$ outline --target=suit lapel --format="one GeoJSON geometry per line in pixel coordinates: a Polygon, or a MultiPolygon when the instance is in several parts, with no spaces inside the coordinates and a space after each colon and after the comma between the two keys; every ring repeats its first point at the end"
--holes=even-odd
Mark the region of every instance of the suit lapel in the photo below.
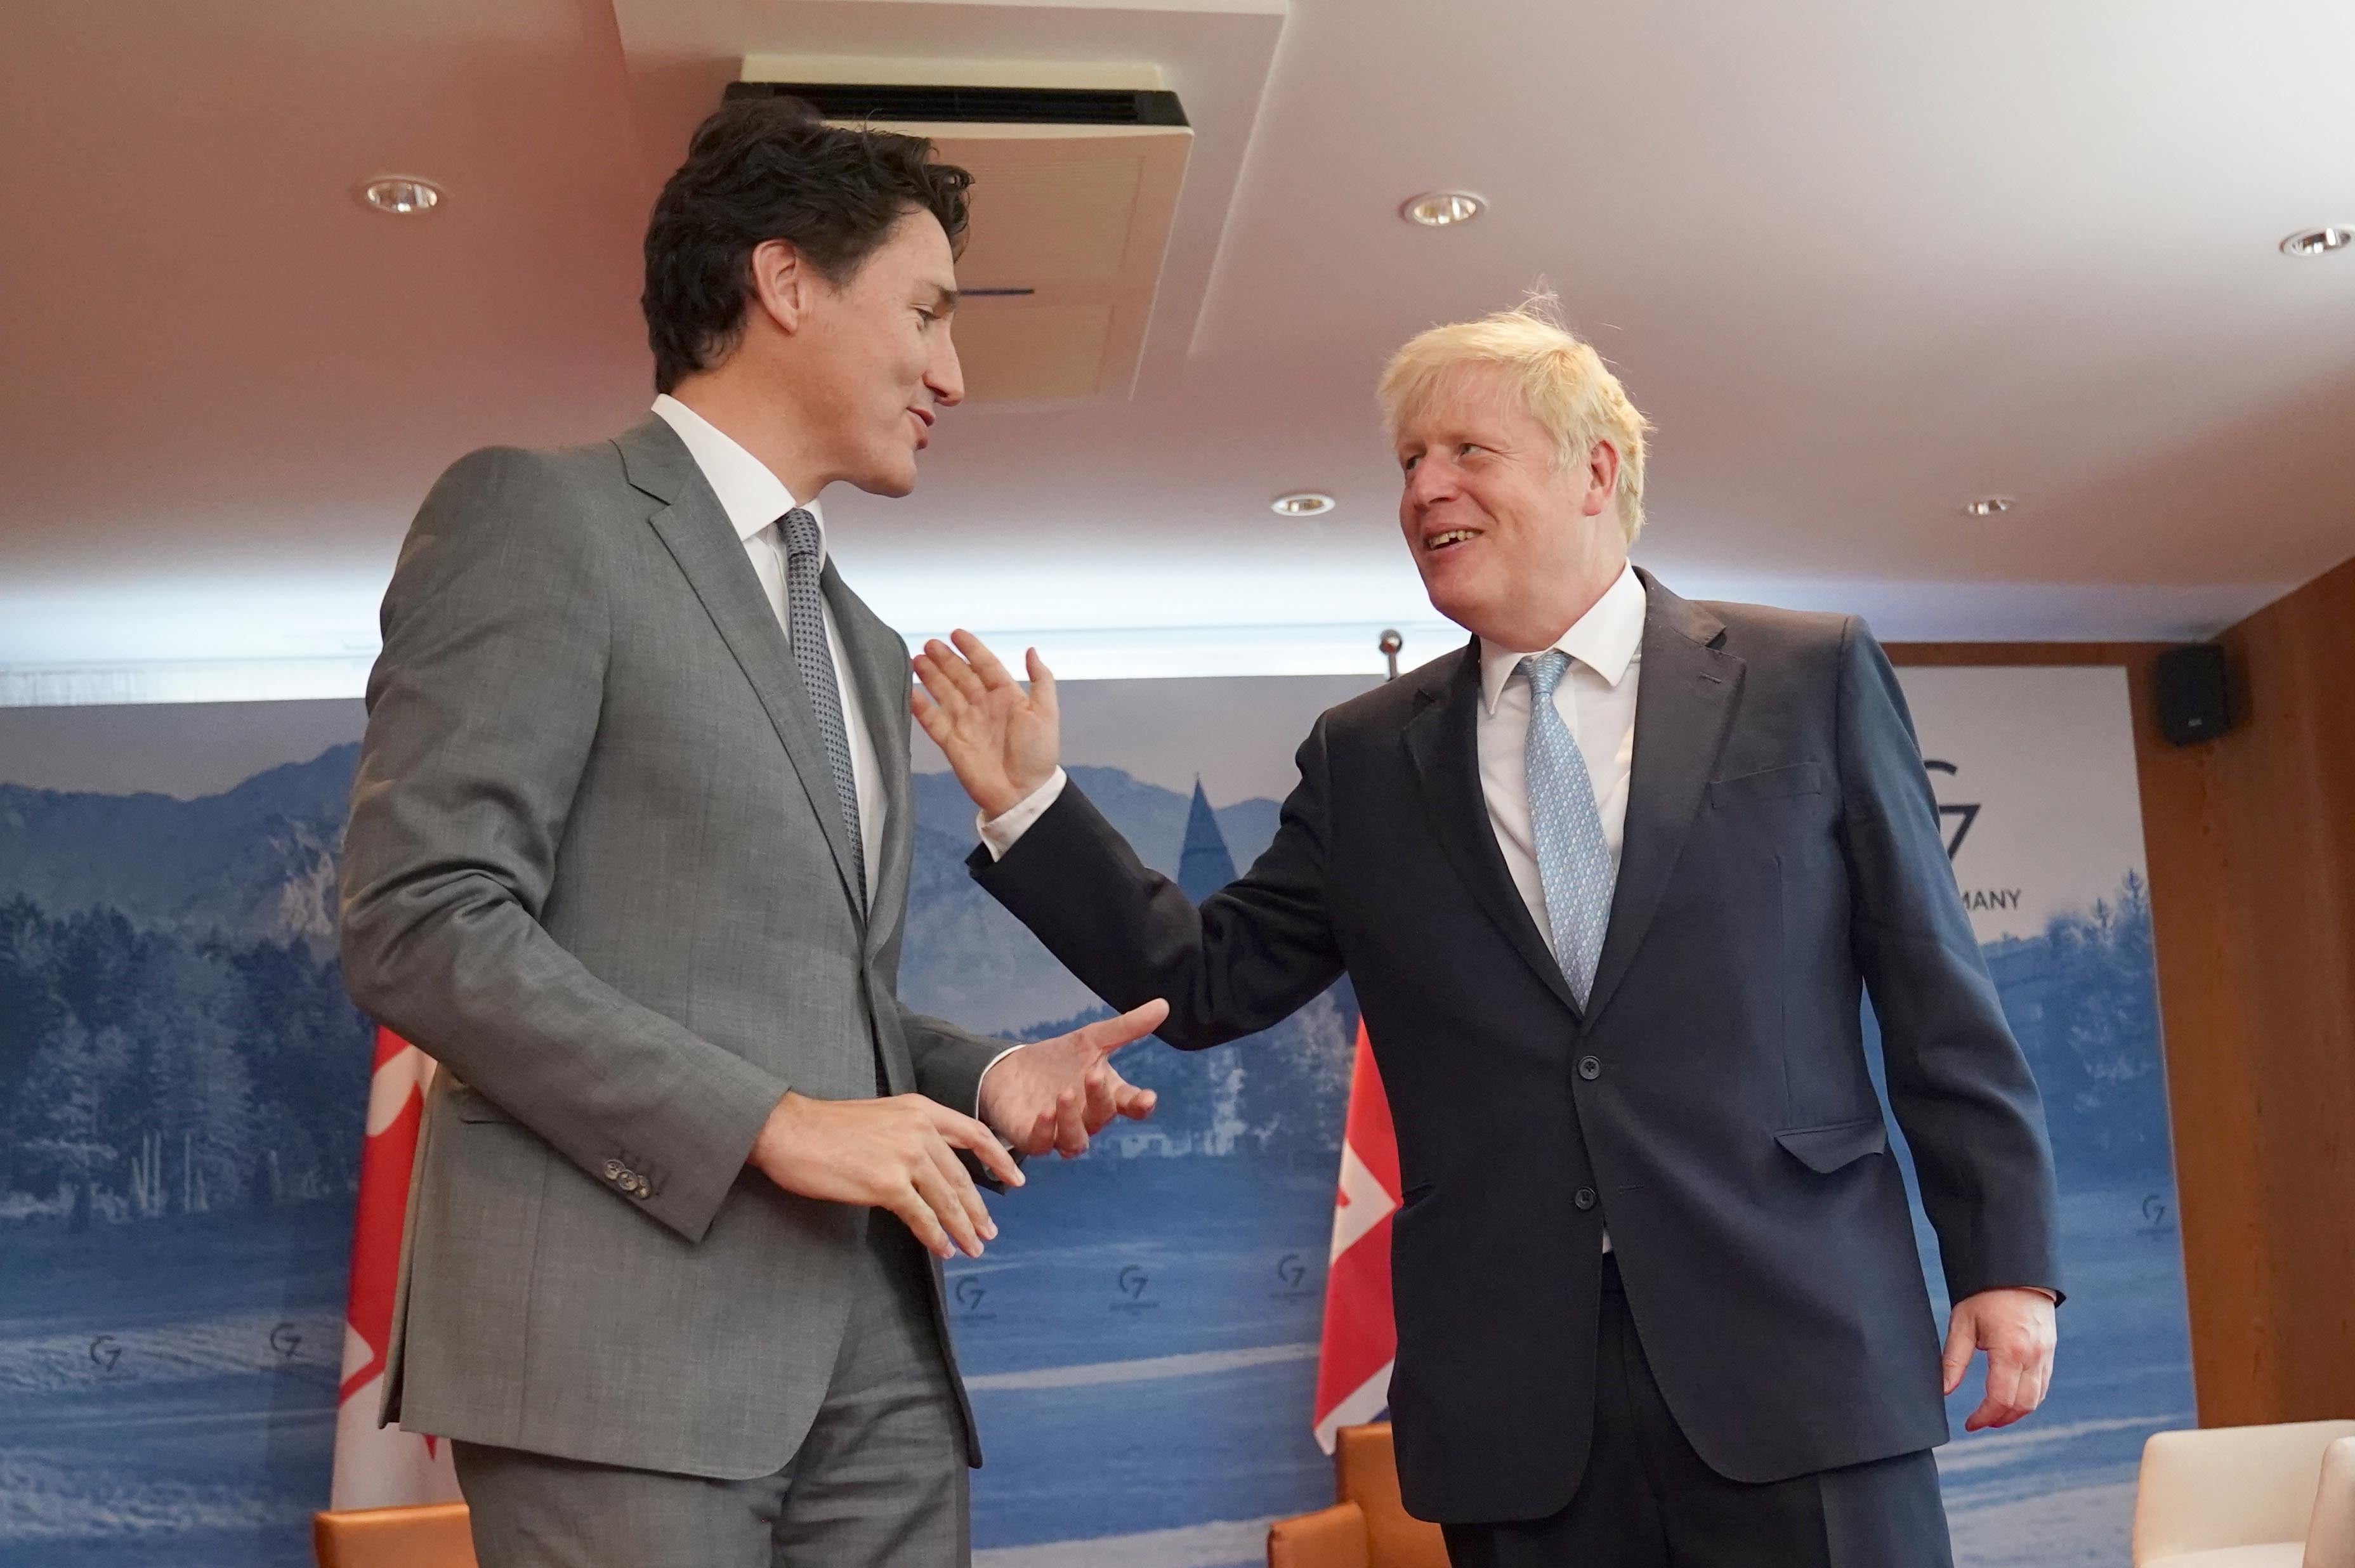
{"type": "Polygon", "coordinates": [[[1632,963],[1660,901],[1712,773],[1736,706],[1746,666],[1719,646],[1726,629],[1720,621],[1638,572],[1647,593],[1631,774],[1621,863],[1610,918],[1587,1012],[1589,1021],[1599,1016],[1632,963]]]}
{"type": "Polygon", "coordinates": [[[780,624],[730,521],[677,435],[658,417],[650,419],[616,442],[630,483],[665,505],[650,519],[750,682],[783,745],[813,809],[855,912],[862,910],[864,901],[852,895],[856,874],[832,773],[817,737],[819,732],[780,624]]]}
{"type": "Polygon", "coordinates": [[[908,692],[912,679],[906,644],[844,583],[829,558],[820,581],[842,639],[857,700],[877,753],[885,804],[879,862],[873,869],[867,945],[869,957],[880,949],[904,912],[911,865],[913,818],[910,775],[908,692]]]}
{"type": "Polygon", "coordinates": [[[1478,771],[1476,723],[1481,699],[1479,645],[1475,638],[1449,669],[1433,671],[1421,699],[1423,704],[1405,726],[1403,738],[1435,833],[1448,857],[1499,931],[1574,1015],[1578,1010],[1565,976],[1510,876],[1489,819],[1478,771]]]}

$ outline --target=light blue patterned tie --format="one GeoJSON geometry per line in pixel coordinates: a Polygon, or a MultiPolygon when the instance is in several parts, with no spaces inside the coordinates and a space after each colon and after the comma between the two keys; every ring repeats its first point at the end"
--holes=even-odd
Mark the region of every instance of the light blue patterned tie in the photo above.
{"type": "Polygon", "coordinates": [[[1554,693],[1568,668],[1571,656],[1557,648],[1521,658],[1517,668],[1530,686],[1532,702],[1527,741],[1527,776],[1539,866],[1555,955],[1581,1008],[1587,1003],[1604,941],[1615,884],[1593,782],[1580,750],[1554,703],[1554,693]]]}
{"type": "Polygon", "coordinates": [[[868,892],[864,847],[854,770],[839,690],[824,620],[821,587],[822,558],[820,533],[814,514],[798,507],[786,513],[780,525],[785,545],[787,617],[792,652],[819,729],[838,798],[856,873],[856,891],[863,908],[868,892]]]}

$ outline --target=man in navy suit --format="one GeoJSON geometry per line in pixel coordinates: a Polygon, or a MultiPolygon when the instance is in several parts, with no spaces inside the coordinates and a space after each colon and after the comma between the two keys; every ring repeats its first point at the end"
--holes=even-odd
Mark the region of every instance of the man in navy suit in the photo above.
{"type": "Polygon", "coordinates": [[[1390,1395],[1406,1506],[1442,1524],[1459,1566],[1772,1564],[1776,1568],[1936,1568],[1951,1556],[1931,1449],[1948,1436],[1943,1399],[1984,1349],[1988,1391],[1968,1426],[2006,1425],[2039,1405],[2051,1375],[2058,1289],[2054,1177],[2038,1096],[1959,901],[1902,693],[1882,652],[1858,619],[1684,601],[1627,561],[1641,520],[1645,422],[1600,358],[1538,306],[1423,334],[1393,359],[1381,395],[1402,475],[1401,528],[1434,607],[1473,634],[1466,645],[1320,717],[1270,849],[1199,909],[1140,860],[1060,769],[1052,676],[1031,652],[1028,692],[968,634],[926,646],[916,712],[982,810],[974,875],[1098,994],[1120,1008],[1167,997],[1167,1040],[1198,1050],[1265,1028],[1348,973],[1395,1115],[1405,1200],[1393,1231],[1398,1355],[1390,1395]],[[1954,1307],[1943,1354],[1860,1033],[1859,997],[1868,991],[1882,1029],[1889,1100],[1910,1144],[1954,1307]]]}

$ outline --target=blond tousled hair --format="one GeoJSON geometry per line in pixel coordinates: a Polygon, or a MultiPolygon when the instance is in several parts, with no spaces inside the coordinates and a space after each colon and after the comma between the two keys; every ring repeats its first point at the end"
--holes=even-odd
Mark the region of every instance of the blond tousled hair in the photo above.
{"type": "Polygon", "coordinates": [[[1413,337],[1392,356],[1378,388],[1387,433],[1394,442],[1400,427],[1419,410],[1441,378],[1459,366],[1489,365],[1508,370],[1531,414],[1555,435],[1561,465],[1583,464],[1595,441],[1609,440],[1621,458],[1614,498],[1626,539],[1632,543],[1643,526],[1642,501],[1646,433],[1651,427],[1596,351],[1562,325],[1555,295],[1540,291],[1517,306],[1471,321],[1436,326],[1413,337]]]}

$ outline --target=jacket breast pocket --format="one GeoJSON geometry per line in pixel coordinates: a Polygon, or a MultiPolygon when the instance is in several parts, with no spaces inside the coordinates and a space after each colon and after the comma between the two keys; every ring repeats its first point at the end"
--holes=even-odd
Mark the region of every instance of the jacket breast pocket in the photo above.
{"type": "Polygon", "coordinates": [[[1806,762],[1767,769],[1710,782],[1707,789],[1711,807],[1720,809],[1744,804],[1817,795],[1823,793],[1822,770],[1817,763],[1806,762]]]}
{"type": "Polygon", "coordinates": [[[1802,1164],[1820,1174],[1831,1174],[1870,1156],[1887,1152],[1887,1130],[1881,1118],[1876,1117],[1775,1132],[1775,1141],[1802,1164]]]}

